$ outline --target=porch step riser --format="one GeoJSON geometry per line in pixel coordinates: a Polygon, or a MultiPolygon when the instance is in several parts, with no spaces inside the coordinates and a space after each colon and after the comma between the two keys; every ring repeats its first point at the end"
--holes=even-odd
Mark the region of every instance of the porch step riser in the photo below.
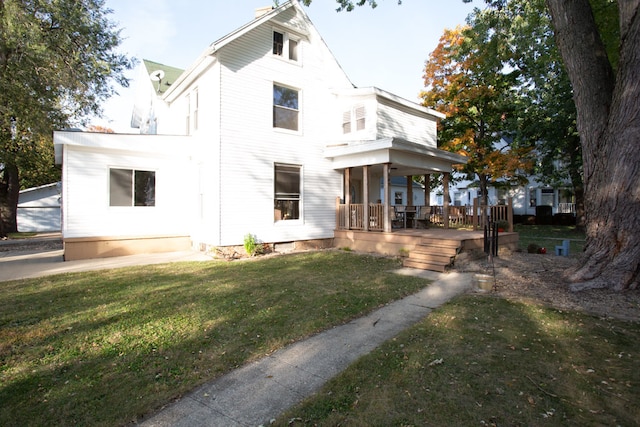
{"type": "Polygon", "coordinates": [[[435,264],[423,262],[416,261],[409,259],[405,259],[403,266],[411,268],[440,272],[446,272],[448,265],[439,264],[435,264]]]}
{"type": "Polygon", "coordinates": [[[435,255],[446,256],[450,257],[455,256],[459,252],[457,248],[441,248],[420,246],[416,246],[416,248],[410,252],[413,254],[424,255],[435,255]]]}
{"type": "Polygon", "coordinates": [[[407,259],[414,261],[420,262],[435,263],[446,265],[452,264],[451,263],[453,256],[440,255],[428,254],[416,254],[412,251],[407,259]]]}
{"type": "Polygon", "coordinates": [[[426,246],[431,246],[441,248],[455,248],[457,249],[461,247],[461,241],[457,240],[453,240],[443,239],[443,240],[428,238],[422,238],[421,241],[421,245],[426,246]]]}

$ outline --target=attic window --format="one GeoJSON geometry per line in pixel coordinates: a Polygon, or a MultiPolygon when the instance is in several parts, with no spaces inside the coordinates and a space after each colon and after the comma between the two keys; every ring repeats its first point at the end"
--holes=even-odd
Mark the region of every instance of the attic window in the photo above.
{"type": "Polygon", "coordinates": [[[283,54],[284,40],[284,34],[280,32],[274,30],[273,35],[273,54],[278,56],[282,56],[283,54]]]}
{"type": "Polygon", "coordinates": [[[273,30],[273,55],[292,61],[297,62],[299,61],[299,39],[291,34],[283,31],[273,30]]]}
{"type": "Polygon", "coordinates": [[[366,110],[364,105],[360,104],[348,110],[343,113],[342,126],[343,134],[347,134],[353,131],[359,131],[365,129],[366,121],[366,110]]]}

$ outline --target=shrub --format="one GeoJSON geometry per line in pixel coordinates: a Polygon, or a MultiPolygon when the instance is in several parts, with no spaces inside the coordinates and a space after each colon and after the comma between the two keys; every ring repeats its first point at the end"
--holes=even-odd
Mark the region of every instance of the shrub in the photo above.
{"type": "Polygon", "coordinates": [[[256,236],[250,233],[247,233],[244,238],[244,248],[248,255],[253,256],[261,254],[264,252],[264,248],[262,244],[258,241],[256,236]]]}

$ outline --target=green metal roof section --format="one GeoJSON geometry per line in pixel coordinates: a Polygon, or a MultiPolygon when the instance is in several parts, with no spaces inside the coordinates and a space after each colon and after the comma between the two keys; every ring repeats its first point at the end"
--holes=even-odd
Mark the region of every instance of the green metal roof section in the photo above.
{"type": "Polygon", "coordinates": [[[158,94],[161,94],[167,91],[171,85],[175,83],[184,70],[148,60],[142,59],[148,74],[158,94]]]}

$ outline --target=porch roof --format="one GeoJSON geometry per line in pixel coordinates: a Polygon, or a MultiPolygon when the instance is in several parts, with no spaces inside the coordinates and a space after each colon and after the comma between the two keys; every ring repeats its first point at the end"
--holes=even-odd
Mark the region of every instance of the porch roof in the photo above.
{"type": "Polygon", "coordinates": [[[383,164],[387,163],[391,164],[391,175],[399,175],[403,176],[416,175],[439,172],[450,172],[453,164],[466,164],[468,159],[464,156],[397,138],[386,138],[370,141],[354,141],[325,147],[324,157],[332,160],[332,165],[335,170],[369,165],[375,168],[381,168],[383,164]]]}

